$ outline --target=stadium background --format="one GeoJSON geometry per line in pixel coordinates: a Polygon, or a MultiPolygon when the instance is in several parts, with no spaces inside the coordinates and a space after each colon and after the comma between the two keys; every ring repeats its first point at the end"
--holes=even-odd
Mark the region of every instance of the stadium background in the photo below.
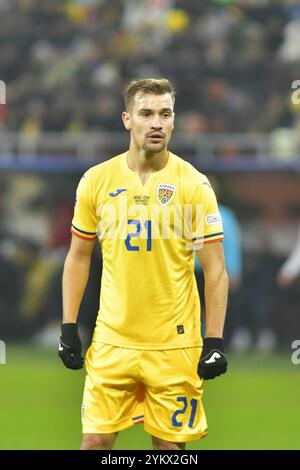
{"type": "MultiPolygon", "coordinates": [[[[212,449],[299,449],[299,366],[292,363],[292,342],[300,338],[300,311],[299,277],[286,287],[279,285],[278,272],[296,244],[300,215],[300,105],[293,100],[292,82],[300,79],[300,3],[292,0],[202,0],[68,0],[0,0],[0,79],[6,83],[6,104],[0,104],[0,338],[6,345],[6,364],[0,364],[0,449],[77,449],[80,441],[80,406],[84,372],[73,372],[63,368],[57,357],[56,349],[61,311],[61,272],[70,239],[69,229],[77,182],[85,169],[122,151],[128,144],[128,135],[123,131],[120,117],[123,86],[132,78],[167,76],[177,88],[175,133],[170,148],[210,176],[222,203],[235,214],[241,235],[240,266],[232,278],[226,337],[231,369],[227,375],[206,385],[205,402],[209,423],[209,435],[203,442],[190,444],[189,448],[212,449]]],[[[93,257],[90,280],[80,313],[81,328],[87,347],[97,308],[101,257],[97,249],[93,257]]],[[[116,448],[149,449],[151,441],[139,426],[121,434],[116,448]]],[[[201,290],[201,273],[196,274],[201,290]]]]}

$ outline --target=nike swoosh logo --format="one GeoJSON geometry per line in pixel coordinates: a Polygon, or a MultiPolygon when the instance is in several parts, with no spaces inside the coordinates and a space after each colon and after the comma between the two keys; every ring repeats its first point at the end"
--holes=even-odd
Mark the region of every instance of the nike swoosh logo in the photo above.
{"type": "Polygon", "coordinates": [[[63,346],[62,348],[61,343],[59,343],[58,347],[59,351],[63,351],[63,346]]]}
{"type": "Polygon", "coordinates": [[[117,189],[115,193],[111,192],[110,194],[109,192],[109,196],[114,197],[118,196],[119,194],[125,191],[127,191],[127,189],[121,188],[122,189],[117,189]]]}
{"type": "Polygon", "coordinates": [[[206,185],[210,188],[212,188],[210,184],[209,183],[205,181],[206,182],[204,182],[201,184],[206,185]]]}
{"type": "Polygon", "coordinates": [[[207,364],[214,363],[216,362],[216,359],[220,359],[221,357],[221,356],[218,352],[214,352],[210,359],[204,362],[207,364]]]}

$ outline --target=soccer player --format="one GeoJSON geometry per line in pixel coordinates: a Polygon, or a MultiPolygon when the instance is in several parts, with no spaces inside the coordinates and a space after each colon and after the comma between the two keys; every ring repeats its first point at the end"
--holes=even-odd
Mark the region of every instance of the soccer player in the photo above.
{"type": "Polygon", "coordinates": [[[72,226],[72,241],[65,263],[63,277],[63,322],[58,352],[66,367],[76,369],[82,368],[81,344],[76,321],[89,273],[90,257],[97,237],[101,245],[103,264],[99,311],[92,342],[85,359],[86,377],[82,408],[83,437],[81,449],[112,449],[118,432],[136,423],[144,422],[144,429],[152,435],[153,449],[174,450],[184,449],[187,441],[200,439],[207,434],[207,423],[201,399],[203,392],[203,382],[226,372],[227,365],[222,338],[227,298],[228,282],[222,247],[223,231],[215,195],[207,178],[188,163],[168,150],[168,146],[174,126],[174,109],[175,93],[172,85],[167,79],[145,79],[131,82],[125,93],[125,110],[122,114],[123,124],[130,134],[129,150],[88,170],[79,182],[72,226]],[[202,342],[200,333],[200,303],[194,275],[194,249],[205,274],[206,332],[202,342]]]}

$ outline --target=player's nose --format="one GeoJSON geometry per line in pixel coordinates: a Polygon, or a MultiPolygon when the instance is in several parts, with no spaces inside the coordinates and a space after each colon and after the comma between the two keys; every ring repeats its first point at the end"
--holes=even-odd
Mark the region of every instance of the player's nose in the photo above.
{"type": "Polygon", "coordinates": [[[162,128],[161,119],[160,121],[160,116],[156,115],[155,117],[154,115],[151,123],[151,130],[161,130],[162,128]]]}

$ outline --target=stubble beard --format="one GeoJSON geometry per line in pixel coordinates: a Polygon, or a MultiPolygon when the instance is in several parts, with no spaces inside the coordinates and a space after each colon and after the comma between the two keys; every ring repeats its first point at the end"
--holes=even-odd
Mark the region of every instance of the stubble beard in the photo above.
{"type": "Polygon", "coordinates": [[[166,151],[166,142],[164,141],[159,144],[154,144],[150,145],[144,142],[143,149],[145,152],[145,154],[150,156],[155,154],[163,152],[165,149],[166,151]]]}

